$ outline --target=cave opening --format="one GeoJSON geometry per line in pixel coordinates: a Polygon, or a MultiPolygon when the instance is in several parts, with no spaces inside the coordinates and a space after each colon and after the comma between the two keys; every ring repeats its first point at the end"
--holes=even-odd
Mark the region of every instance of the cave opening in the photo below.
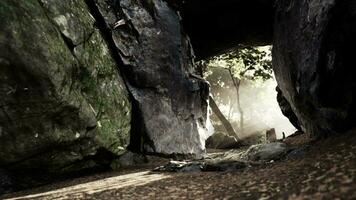
{"type": "Polygon", "coordinates": [[[273,142],[291,135],[297,131],[286,116],[282,113],[277,96],[278,95],[277,84],[272,67],[272,46],[245,46],[241,45],[236,48],[219,55],[200,61],[199,65],[203,68],[203,76],[209,82],[211,87],[210,104],[210,116],[214,129],[214,134],[207,139],[206,146],[209,149],[227,149],[239,147],[241,143],[247,145],[251,145],[266,142],[266,141],[273,142]]]}

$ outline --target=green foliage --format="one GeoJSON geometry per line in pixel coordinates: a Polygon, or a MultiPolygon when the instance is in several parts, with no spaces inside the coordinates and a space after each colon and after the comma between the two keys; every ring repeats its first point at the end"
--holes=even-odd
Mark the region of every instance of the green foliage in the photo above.
{"type": "Polygon", "coordinates": [[[232,80],[230,73],[234,76],[234,79],[240,80],[243,82],[247,81],[257,86],[259,86],[267,80],[273,77],[272,63],[271,50],[272,46],[256,47],[249,47],[241,46],[238,48],[230,51],[226,53],[201,62],[201,66],[204,66],[204,77],[210,82],[213,95],[217,103],[227,105],[236,101],[236,92],[233,82],[237,80],[232,80]]]}
{"type": "Polygon", "coordinates": [[[232,119],[235,112],[239,113],[239,120],[238,118],[239,125],[235,129],[243,133],[244,121],[244,112],[241,105],[240,96],[240,88],[242,85],[251,83],[255,86],[261,86],[266,81],[274,77],[273,76],[271,50],[271,46],[259,47],[251,47],[241,46],[224,54],[212,58],[201,63],[201,66],[205,66],[204,73],[205,78],[210,82],[213,96],[223,113],[224,112],[228,119],[232,119]]]}
{"type": "Polygon", "coordinates": [[[261,47],[249,47],[241,46],[238,48],[230,51],[226,53],[212,58],[204,63],[206,66],[205,75],[211,75],[212,71],[212,68],[221,68],[226,69],[231,71],[235,78],[242,80],[251,80],[257,82],[265,81],[273,77],[272,63],[271,50],[271,46],[261,47]]]}

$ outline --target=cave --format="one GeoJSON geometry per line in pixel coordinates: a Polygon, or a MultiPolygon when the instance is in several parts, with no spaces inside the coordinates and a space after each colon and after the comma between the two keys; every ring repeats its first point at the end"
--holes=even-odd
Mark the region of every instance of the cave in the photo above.
{"type": "MultiPolygon", "coordinates": [[[[111,170],[120,170],[145,160],[150,156],[178,160],[156,170],[160,171],[221,171],[238,170],[256,166],[256,173],[267,179],[262,172],[266,163],[279,167],[279,160],[287,166],[315,170],[310,166],[300,164],[318,158],[316,143],[321,147],[321,160],[334,151],[346,153],[353,151],[352,134],[355,123],[356,101],[354,97],[356,90],[353,63],[356,28],[356,3],[350,0],[234,0],[77,0],[34,0],[23,2],[4,0],[0,2],[0,82],[0,194],[37,186],[35,179],[41,184],[111,170]],[[277,83],[277,98],[281,111],[299,132],[285,142],[269,143],[264,146],[252,146],[236,153],[249,161],[206,162],[207,158],[205,142],[213,134],[209,115],[210,97],[210,86],[203,76],[203,69],[199,62],[244,46],[255,46],[272,45],[272,65],[277,83]],[[273,158],[255,152],[267,151],[272,148],[286,159],[273,158]],[[299,163],[294,163],[293,158],[306,155],[299,163]],[[347,144],[343,151],[339,144],[347,144]],[[309,143],[300,145],[305,139],[309,143]],[[327,149],[335,143],[334,149],[327,149]]],[[[354,174],[350,174],[347,184],[352,186],[354,174]]],[[[165,176],[155,175],[151,179],[169,178],[165,176]]],[[[242,192],[234,197],[249,198],[242,192]]],[[[343,158],[354,158],[352,153],[343,158]]],[[[328,166],[318,164],[318,169],[328,166]]],[[[278,192],[273,192],[274,197],[278,197],[278,192]]],[[[222,174],[214,174],[217,178],[222,174]]]]}

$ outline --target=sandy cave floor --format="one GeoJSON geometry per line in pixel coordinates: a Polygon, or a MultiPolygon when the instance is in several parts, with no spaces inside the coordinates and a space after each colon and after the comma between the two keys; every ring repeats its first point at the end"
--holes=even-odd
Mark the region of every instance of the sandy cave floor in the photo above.
{"type": "Polygon", "coordinates": [[[257,166],[234,172],[202,172],[180,173],[154,173],[150,171],[154,166],[163,164],[167,160],[151,157],[151,164],[138,169],[104,173],[62,182],[30,190],[2,196],[0,199],[356,199],[356,131],[339,136],[327,138],[316,142],[310,142],[305,135],[288,138],[285,142],[293,146],[301,147],[299,152],[289,156],[285,159],[261,166],[257,166]]]}

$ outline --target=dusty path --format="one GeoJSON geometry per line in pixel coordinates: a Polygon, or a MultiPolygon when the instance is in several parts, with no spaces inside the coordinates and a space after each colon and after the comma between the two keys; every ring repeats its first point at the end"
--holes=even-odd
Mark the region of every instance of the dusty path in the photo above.
{"type": "MultiPolygon", "coordinates": [[[[216,172],[194,173],[163,173],[129,172],[125,175],[117,174],[112,174],[108,177],[98,177],[94,180],[90,177],[74,180],[69,183],[57,184],[31,191],[19,193],[11,196],[19,196],[23,199],[117,199],[339,199],[356,199],[356,134],[351,133],[313,143],[307,148],[284,160],[268,164],[264,166],[248,168],[242,171],[227,173],[216,172]]],[[[295,137],[293,143],[299,140],[295,137]]]]}

